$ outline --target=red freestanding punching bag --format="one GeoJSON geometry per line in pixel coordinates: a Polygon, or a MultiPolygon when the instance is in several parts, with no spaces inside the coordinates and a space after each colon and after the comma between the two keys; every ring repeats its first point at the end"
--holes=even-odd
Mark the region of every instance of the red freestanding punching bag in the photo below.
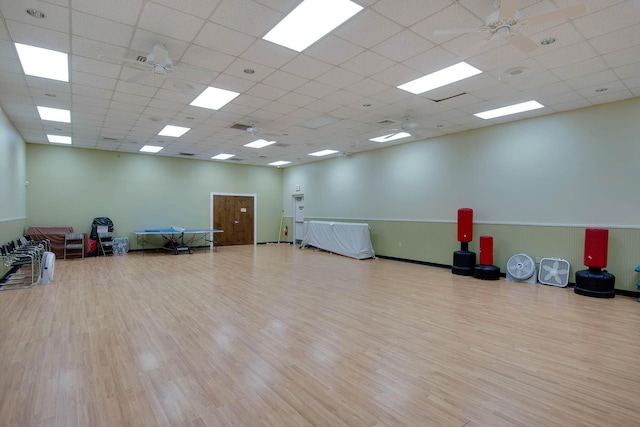
{"type": "Polygon", "coordinates": [[[473,219],[473,210],[470,208],[458,208],[457,237],[458,241],[461,242],[461,251],[454,251],[454,257],[452,269],[452,274],[464,275],[468,276],[473,275],[474,267],[476,260],[476,254],[468,250],[469,243],[472,239],[473,219]]]}
{"type": "Polygon", "coordinates": [[[587,228],[585,234],[584,263],[587,267],[602,268],[607,266],[608,239],[608,229],[591,228],[587,228]]]}
{"type": "Polygon", "coordinates": [[[458,211],[458,241],[463,242],[471,242],[473,237],[473,210],[470,208],[460,208],[458,211]]]}
{"type": "Polygon", "coordinates": [[[498,280],[500,276],[500,271],[499,267],[493,265],[493,236],[480,236],[480,263],[474,267],[474,271],[473,276],[478,279],[487,280],[498,280]]]}
{"type": "Polygon", "coordinates": [[[493,265],[493,236],[480,236],[480,265],[493,265]]]}
{"type": "Polygon", "coordinates": [[[608,240],[608,229],[588,228],[585,231],[584,260],[584,264],[589,267],[588,270],[580,270],[575,273],[575,293],[587,296],[601,298],[615,298],[615,276],[602,268],[606,267],[607,262],[608,240]]]}

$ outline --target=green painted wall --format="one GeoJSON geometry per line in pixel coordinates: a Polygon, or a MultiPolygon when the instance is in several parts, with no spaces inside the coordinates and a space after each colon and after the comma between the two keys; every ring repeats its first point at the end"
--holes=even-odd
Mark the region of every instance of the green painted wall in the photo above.
{"type": "Polygon", "coordinates": [[[116,235],[133,239],[132,230],[176,226],[191,228],[208,228],[210,224],[210,193],[257,194],[257,243],[276,240],[282,205],[282,169],[258,167],[139,154],[122,153],[38,144],[27,144],[27,175],[30,182],[27,193],[27,207],[28,225],[72,225],[76,231],[89,232],[93,217],[107,216],[113,220],[116,235]]]}

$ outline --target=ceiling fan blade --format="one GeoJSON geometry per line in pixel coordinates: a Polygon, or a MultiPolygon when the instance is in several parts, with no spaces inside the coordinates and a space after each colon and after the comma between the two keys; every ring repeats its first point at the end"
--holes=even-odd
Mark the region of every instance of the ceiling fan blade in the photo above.
{"type": "Polygon", "coordinates": [[[188,92],[194,89],[194,87],[174,76],[170,76],[169,79],[175,88],[183,92],[188,92]]]}
{"type": "Polygon", "coordinates": [[[586,12],[587,8],[585,4],[580,4],[572,6],[559,9],[549,12],[536,15],[526,19],[523,25],[532,26],[563,19],[567,19],[584,14],[586,12]]]}
{"type": "Polygon", "coordinates": [[[146,76],[149,72],[153,72],[153,70],[148,70],[150,71],[142,71],[133,75],[133,76],[125,80],[126,83],[135,83],[137,82],[146,76]]]}
{"type": "Polygon", "coordinates": [[[473,28],[464,28],[452,29],[440,30],[436,30],[432,33],[435,35],[447,35],[464,34],[469,33],[480,32],[482,31],[482,27],[475,27],[473,28]]]}
{"type": "Polygon", "coordinates": [[[153,61],[157,63],[163,64],[167,63],[168,56],[168,52],[164,47],[162,44],[158,43],[154,44],[152,53],[153,55],[153,61]]]}
{"type": "Polygon", "coordinates": [[[516,34],[509,38],[509,42],[525,53],[529,53],[537,48],[538,44],[526,36],[520,33],[516,33],[516,34]]]}
{"type": "Polygon", "coordinates": [[[499,14],[499,18],[503,18],[514,19],[520,5],[520,0],[501,0],[500,10],[499,14]]]}

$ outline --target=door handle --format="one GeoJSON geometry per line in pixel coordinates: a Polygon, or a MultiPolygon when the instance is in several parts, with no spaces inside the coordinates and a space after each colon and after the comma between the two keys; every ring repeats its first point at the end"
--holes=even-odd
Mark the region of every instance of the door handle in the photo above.
{"type": "Polygon", "coordinates": [[[239,224],[239,221],[235,220],[234,219],[234,224],[239,224]]]}

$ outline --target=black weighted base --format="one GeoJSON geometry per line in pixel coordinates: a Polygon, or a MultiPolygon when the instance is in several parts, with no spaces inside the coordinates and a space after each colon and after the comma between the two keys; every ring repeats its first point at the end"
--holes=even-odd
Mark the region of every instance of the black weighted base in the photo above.
{"type": "Polygon", "coordinates": [[[575,273],[576,281],[574,292],[581,295],[599,298],[611,298],[615,297],[615,276],[605,271],[591,267],[589,270],[580,270],[575,273]]]}
{"type": "Polygon", "coordinates": [[[457,275],[472,276],[474,271],[474,267],[476,263],[476,254],[472,252],[466,250],[454,251],[452,273],[457,275]]]}
{"type": "Polygon", "coordinates": [[[492,265],[483,265],[479,264],[474,267],[473,277],[478,279],[485,280],[498,280],[500,276],[500,271],[499,267],[492,265]]]}

